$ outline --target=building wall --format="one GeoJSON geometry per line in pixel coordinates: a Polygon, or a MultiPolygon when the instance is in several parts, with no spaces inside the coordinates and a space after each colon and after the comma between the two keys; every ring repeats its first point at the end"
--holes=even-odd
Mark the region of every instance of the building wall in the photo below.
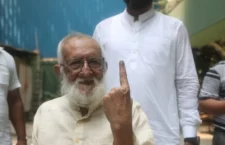
{"type": "Polygon", "coordinates": [[[174,10],[169,13],[169,15],[177,18],[183,21],[187,27],[190,35],[193,46],[201,46],[206,44],[214,40],[225,38],[225,26],[221,26],[224,24],[225,16],[225,0],[183,0],[174,10]]]}
{"type": "MultiPolygon", "coordinates": [[[[39,48],[42,57],[56,57],[56,53],[57,45],[60,39],[71,31],[78,31],[89,34],[93,33],[94,28],[97,23],[105,18],[118,13],[124,10],[124,5],[123,0],[0,0],[0,43],[12,45],[15,47],[22,48],[29,50],[34,50],[35,48],[39,48]]],[[[224,10],[225,0],[182,0],[180,4],[171,12],[168,14],[185,22],[190,34],[195,39],[190,39],[197,45],[202,44],[214,38],[208,37],[208,40],[201,40],[203,35],[199,35],[200,32],[219,22],[225,18],[225,8],[224,10]]],[[[222,32],[219,36],[216,31],[212,30],[209,34],[213,34],[212,36],[222,37],[222,32]]]]}
{"type": "Polygon", "coordinates": [[[39,47],[42,57],[56,57],[56,51],[57,45],[60,39],[67,34],[72,31],[78,31],[92,35],[95,25],[100,21],[107,17],[111,16],[120,12],[124,10],[124,5],[122,0],[0,0],[0,43],[8,44],[12,45],[16,47],[23,48],[29,50],[33,50],[39,47]]]}

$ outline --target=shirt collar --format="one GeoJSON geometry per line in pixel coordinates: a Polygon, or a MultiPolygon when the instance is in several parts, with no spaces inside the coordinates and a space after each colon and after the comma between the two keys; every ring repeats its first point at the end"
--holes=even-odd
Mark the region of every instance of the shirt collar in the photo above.
{"type": "MultiPolygon", "coordinates": [[[[150,10],[138,16],[138,21],[140,22],[144,22],[153,17],[155,13],[154,9],[152,7],[150,10]]],[[[132,24],[133,22],[134,24],[134,17],[127,12],[127,9],[125,9],[123,13],[124,16],[127,21],[132,24]]]]}

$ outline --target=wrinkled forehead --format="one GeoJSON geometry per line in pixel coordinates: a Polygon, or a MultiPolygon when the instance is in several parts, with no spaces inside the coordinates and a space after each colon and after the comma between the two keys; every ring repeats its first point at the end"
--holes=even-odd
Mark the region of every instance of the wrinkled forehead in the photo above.
{"type": "Polygon", "coordinates": [[[98,57],[102,57],[102,54],[101,49],[98,43],[93,39],[84,37],[85,38],[73,38],[67,41],[64,45],[63,50],[64,48],[63,55],[65,60],[67,59],[76,57],[81,58],[98,57]]]}

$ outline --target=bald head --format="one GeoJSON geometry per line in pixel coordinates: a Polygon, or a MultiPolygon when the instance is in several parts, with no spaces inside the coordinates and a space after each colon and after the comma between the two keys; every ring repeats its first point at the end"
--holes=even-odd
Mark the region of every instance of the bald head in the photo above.
{"type": "Polygon", "coordinates": [[[58,49],[57,53],[58,61],[59,64],[62,64],[65,59],[71,55],[71,52],[74,52],[75,49],[81,51],[83,51],[85,47],[85,50],[90,49],[95,49],[96,53],[99,53],[100,56],[102,56],[102,51],[100,46],[98,42],[88,35],[86,35],[81,33],[75,32],[77,33],[72,33],[68,35],[61,40],[58,45],[58,49]]]}

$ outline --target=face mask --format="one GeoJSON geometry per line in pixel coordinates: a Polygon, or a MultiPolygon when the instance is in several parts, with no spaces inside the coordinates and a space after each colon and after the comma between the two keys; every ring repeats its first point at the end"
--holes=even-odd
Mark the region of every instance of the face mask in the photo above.
{"type": "Polygon", "coordinates": [[[126,2],[127,7],[131,8],[132,9],[136,10],[144,8],[146,8],[146,7],[151,5],[152,4],[152,0],[124,0],[125,4],[126,2]]]}

